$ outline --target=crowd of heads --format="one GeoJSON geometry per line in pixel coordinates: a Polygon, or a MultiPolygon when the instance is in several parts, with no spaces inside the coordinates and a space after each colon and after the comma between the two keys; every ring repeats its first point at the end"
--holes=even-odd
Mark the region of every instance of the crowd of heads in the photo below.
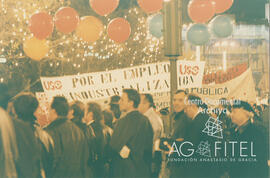
{"type": "MultiPolygon", "coordinates": [[[[75,119],[81,122],[88,123],[94,121],[104,124],[112,128],[114,122],[120,118],[122,113],[125,113],[134,110],[138,110],[143,113],[144,113],[150,108],[156,109],[155,105],[154,100],[152,95],[147,93],[141,95],[137,90],[131,89],[123,89],[122,96],[115,95],[111,97],[107,107],[102,108],[100,104],[96,102],[91,102],[85,103],[78,101],[69,102],[65,97],[61,96],[54,96],[50,104],[46,113],[47,115],[47,123],[53,122],[56,118],[64,118],[75,119]]],[[[35,96],[31,93],[22,93],[12,98],[7,95],[1,95],[1,107],[8,111],[9,115],[11,115],[24,121],[29,122],[33,125],[38,124],[37,119],[37,111],[39,107],[39,102],[35,96]]],[[[4,86],[0,86],[0,90],[7,91],[4,86]]]]}
{"type": "Polygon", "coordinates": [[[174,112],[178,113],[179,112],[184,112],[189,118],[193,119],[199,112],[203,112],[209,114],[212,118],[218,119],[220,115],[224,113],[230,117],[232,122],[237,125],[240,125],[248,120],[252,117],[252,122],[255,121],[262,120],[262,112],[266,109],[268,105],[262,104],[263,105],[252,104],[246,101],[238,100],[240,99],[235,99],[231,100],[224,98],[219,99],[216,105],[208,105],[197,95],[192,93],[188,93],[184,90],[177,90],[174,95],[173,100],[173,104],[174,112]]]}
{"type": "MultiPolygon", "coordinates": [[[[115,121],[120,118],[121,114],[137,109],[141,112],[144,113],[150,108],[156,109],[154,99],[152,95],[147,93],[140,94],[139,92],[133,89],[123,89],[122,96],[115,95],[110,98],[107,109],[103,109],[97,102],[90,102],[86,104],[80,101],[76,101],[69,103],[65,97],[59,96],[54,97],[50,105],[48,117],[50,122],[60,117],[67,117],[71,119],[75,118],[82,122],[90,122],[93,120],[104,123],[110,127],[112,127],[115,121]]],[[[230,114],[231,117],[236,124],[240,123],[243,119],[252,117],[259,118],[263,112],[267,107],[267,105],[258,105],[239,100],[233,100],[233,102],[224,98],[219,99],[219,105],[213,106],[209,106],[197,95],[190,93],[189,94],[184,90],[178,90],[174,93],[173,100],[173,112],[185,112],[188,117],[194,118],[198,112],[198,110],[202,111],[206,111],[213,117],[217,118],[222,112],[226,111],[226,114],[230,114]]],[[[39,103],[36,97],[30,93],[23,93],[11,98],[7,95],[7,91],[5,85],[1,85],[0,88],[1,93],[0,98],[1,107],[8,110],[9,114],[17,117],[28,122],[35,123],[36,121],[36,113],[39,103]]],[[[162,115],[169,115],[169,108],[162,108],[158,113],[162,115]]]]}

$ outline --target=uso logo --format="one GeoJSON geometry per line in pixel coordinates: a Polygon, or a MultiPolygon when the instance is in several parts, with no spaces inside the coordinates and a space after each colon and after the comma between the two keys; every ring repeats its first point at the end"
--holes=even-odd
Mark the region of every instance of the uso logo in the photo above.
{"type": "Polygon", "coordinates": [[[180,64],[180,68],[179,68],[181,76],[182,75],[194,75],[194,76],[198,75],[200,67],[199,69],[199,66],[191,66],[184,64],[185,65],[180,64]]]}
{"type": "Polygon", "coordinates": [[[62,85],[61,81],[57,80],[58,81],[48,81],[44,82],[46,81],[43,82],[43,86],[45,90],[58,90],[62,89],[62,85]]]}

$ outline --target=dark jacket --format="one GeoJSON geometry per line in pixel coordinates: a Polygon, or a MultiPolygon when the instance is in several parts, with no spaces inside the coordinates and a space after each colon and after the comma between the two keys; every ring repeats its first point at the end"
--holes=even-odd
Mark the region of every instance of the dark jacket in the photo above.
{"type": "Polygon", "coordinates": [[[210,117],[208,114],[203,113],[199,113],[193,120],[192,119],[188,127],[188,133],[186,137],[186,140],[192,142],[195,147],[197,147],[200,143],[202,141],[206,141],[210,139],[212,139],[212,137],[206,135],[208,134],[202,131],[206,128],[206,124],[210,117]]]}
{"type": "Polygon", "coordinates": [[[139,178],[150,177],[151,173],[152,150],[153,146],[153,130],[151,124],[148,119],[143,115],[137,111],[133,111],[126,114],[123,118],[119,119],[111,139],[110,145],[112,149],[113,153],[112,168],[111,177],[131,177],[129,178],[137,177],[139,178]],[[130,151],[128,158],[125,159],[120,156],[120,152],[124,146],[128,147],[130,151]]]}
{"type": "Polygon", "coordinates": [[[243,145],[248,148],[244,150],[242,154],[247,155],[247,157],[241,157],[239,152],[239,146],[235,151],[235,157],[234,157],[236,161],[232,163],[230,163],[230,168],[229,173],[231,178],[268,178],[269,176],[268,172],[267,159],[268,146],[267,144],[266,137],[265,133],[261,130],[261,128],[254,124],[252,124],[249,120],[248,123],[238,129],[237,130],[236,132],[234,141],[237,141],[238,145],[241,142],[248,142],[244,144],[243,145]],[[240,161],[239,163],[239,159],[243,159],[241,158],[250,159],[253,161],[240,161]],[[257,157],[252,157],[251,155],[252,151],[255,156],[257,157]],[[253,146],[251,146],[251,141],[253,144],[253,146]],[[256,161],[253,160],[256,159],[256,161]]]}
{"type": "Polygon", "coordinates": [[[61,177],[67,177],[71,178],[72,177],[76,178],[85,177],[86,173],[87,161],[88,156],[89,158],[88,146],[87,141],[82,131],[72,122],[66,118],[57,118],[44,129],[50,134],[54,141],[55,146],[54,151],[53,170],[52,177],[58,178],[61,177]]]}
{"type": "MultiPolygon", "coordinates": [[[[190,123],[188,127],[188,133],[185,139],[185,141],[189,141],[193,144],[194,152],[193,156],[191,157],[198,160],[202,158],[213,157],[214,150],[213,149],[214,141],[216,140],[214,137],[207,134],[206,125],[210,118],[208,114],[204,113],[199,113],[190,123]],[[206,149],[211,151],[209,152],[203,149],[208,145],[210,146],[206,149]]],[[[211,162],[203,162],[199,161],[197,162],[183,163],[183,167],[185,167],[185,169],[184,174],[183,172],[184,177],[193,178],[214,178],[219,177],[219,171],[217,167],[219,165],[216,165],[211,162]]],[[[209,131],[211,132],[211,128],[209,128],[210,130],[209,131]]]]}
{"type": "Polygon", "coordinates": [[[18,119],[13,119],[14,130],[16,135],[16,139],[18,150],[18,158],[15,162],[18,177],[24,178],[35,177],[41,177],[41,154],[39,145],[33,129],[29,122],[28,123],[18,119]]]}
{"type": "MultiPolygon", "coordinates": [[[[191,119],[183,112],[185,111],[180,111],[182,112],[174,113],[173,120],[173,130],[171,136],[171,142],[168,144],[172,145],[174,141],[175,142],[177,146],[178,145],[182,143],[176,141],[176,139],[182,138],[182,139],[186,140],[189,132],[189,126],[191,122],[191,119]]],[[[170,170],[170,173],[171,171],[170,177],[184,177],[186,176],[182,173],[185,171],[186,167],[181,164],[179,164],[179,162],[168,161],[167,167],[168,166],[170,170]]],[[[168,158],[172,159],[173,158],[177,158],[179,157],[177,153],[172,153],[168,158]]]]}
{"type": "Polygon", "coordinates": [[[191,122],[192,121],[188,118],[184,112],[185,111],[180,111],[182,112],[175,113],[174,120],[172,136],[172,139],[185,138],[188,132],[188,126],[191,122]]]}
{"type": "Polygon", "coordinates": [[[89,150],[89,156],[90,156],[88,161],[90,165],[92,161],[93,161],[95,156],[93,155],[97,154],[95,152],[95,141],[96,137],[93,129],[91,125],[87,125],[79,120],[75,118],[71,120],[72,122],[76,124],[76,126],[78,126],[85,135],[86,139],[87,139],[89,150]]]}
{"type": "Polygon", "coordinates": [[[112,133],[113,132],[111,128],[103,124],[96,121],[95,121],[90,124],[90,126],[93,128],[95,136],[94,145],[95,145],[94,150],[95,148],[95,158],[93,164],[94,176],[97,177],[107,177],[109,173],[109,144],[111,139],[112,133]]]}
{"type": "Polygon", "coordinates": [[[93,165],[95,161],[96,155],[97,154],[96,147],[95,138],[96,140],[95,134],[93,128],[89,125],[84,124],[86,123],[82,123],[80,119],[79,119],[74,118],[74,119],[70,120],[74,123],[79,127],[84,134],[87,140],[89,153],[89,157],[87,161],[88,168],[87,169],[87,175],[91,177],[92,175],[93,177],[93,165]]]}
{"type": "Polygon", "coordinates": [[[46,177],[51,177],[52,175],[53,156],[54,144],[52,137],[45,131],[38,126],[36,126],[34,127],[35,133],[35,135],[38,140],[39,145],[40,147],[42,162],[42,166],[45,172],[46,177]]]}
{"type": "Polygon", "coordinates": [[[25,122],[29,124],[31,128],[34,132],[35,136],[37,139],[40,152],[42,167],[44,171],[46,177],[51,177],[52,172],[53,156],[53,152],[54,144],[53,140],[49,134],[40,127],[39,123],[37,123],[37,118],[34,116],[30,116],[26,118],[28,119],[22,120],[25,122]]]}
{"type": "Polygon", "coordinates": [[[230,117],[227,113],[227,110],[225,109],[219,114],[218,119],[222,122],[221,126],[222,124],[223,134],[224,140],[228,140],[229,139],[231,134],[232,134],[231,131],[232,129],[230,128],[233,128],[233,124],[230,117]]]}

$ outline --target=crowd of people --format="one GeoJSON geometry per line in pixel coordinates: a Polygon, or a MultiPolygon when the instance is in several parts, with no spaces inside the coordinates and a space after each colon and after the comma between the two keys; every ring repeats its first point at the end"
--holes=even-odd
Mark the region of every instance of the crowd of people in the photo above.
{"type": "MultiPolygon", "coordinates": [[[[205,104],[200,97],[191,93],[187,94],[184,90],[178,90],[174,95],[173,105],[174,111],[167,117],[163,117],[164,111],[157,111],[152,94],[141,94],[133,89],[124,89],[121,96],[114,96],[110,98],[109,107],[105,109],[95,102],[84,103],[77,101],[69,103],[66,98],[59,96],[54,96],[48,112],[50,123],[41,128],[37,121],[36,112],[39,106],[37,98],[32,93],[22,93],[12,98],[8,98],[2,85],[0,100],[0,177],[23,177],[27,178],[42,177],[68,178],[97,177],[107,178],[111,177],[122,178],[130,177],[139,178],[149,177],[153,178],[164,177],[164,169],[169,170],[167,177],[199,178],[208,177],[218,178],[226,176],[231,178],[250,177],[268,177],[268,143],[269,105],[260,106],[251,105],[247,102],[238,100],[233,103],[229,102],[224,98],[220,100],[220,105],[213,108],[205,104]],[[233,150],[233,156],[229,154],[232,150],[226,146],[210,151],[208,157],[220,157],[224,156],[238,158],[242,157],[249,158],[256,157],[256,161],[239,162],[239,161],[221,163],[176,161],[180,158],[190,158],[197,159],[204,158],[205,154],[200,153],[186,154],[192,150],[186,145],[192,145],[192,148],[198,148],[203,141],[207,141],[211,144],[217,145],[217,140],[225,144],[234,141],[237,148],[237,142],[251,143],[251,148],[244,147],[233,150]],[[164,118],[173,120],[171,132],[167,133],[164,131],[166,126],[164,118]],[[212,135],[219,129],[223,130],[222,137],[217,138],[212,135]],[[210,135],[203,131],[209,122],[210,135]]],[[[240,147],[245,144],[241,143],[240,147]]]]}

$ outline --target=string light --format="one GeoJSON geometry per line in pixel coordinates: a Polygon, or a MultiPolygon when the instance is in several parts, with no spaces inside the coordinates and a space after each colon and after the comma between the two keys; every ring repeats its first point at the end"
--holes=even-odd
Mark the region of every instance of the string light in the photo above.
{"type": "MultiPolygon", "coordinates": [[[[129,38],[126,42],[118,44],[109,38],[106,33],[103,33],[99,40],[93,43],[88,43],[79,38],[73,33],[65,35],[59,32],[56,33],[46,39],[51,42],[49,53],[45,57],[49,59],[56,60],[63,59],[67,56],[66,62],[75,61],[74,65],[79,68],[82,66],[77,64],[83,61],[96,66],[91,70],[105,70],[105,68],[115,69],[119,67],[118,65],[128,66],[141,63],[143,62],[144,52],[148,55],[152,55],[153,59],[148,59],[148,62],[163,60],[162,49],[163,39],[153,39],[147,30],[147,19],[145,13],[139,8],[135,7],[129,9],[127,14],[123,17],[128,20],[132,27],[132,32],[129,38]],[[103,61],[108,59],[117,61],[112,65],[109,63],[103,61]]],[[[9,22],[5,31],[9,31],[13,37],[8,36],[1,39],[5,45],[0,42],[2,47],[0,51],[4,52],[6,48],[13,56],[21,57],[25,55],[22,47],[23,41],[33,35],[30,33],[28,24],[32,15],[38,11],[45,10],[53,15],[56,10],[65,5],[69,5],[67,1],[59,3],[58,1],[48,0],[45,3],[33,0],[26,0],[26,2],[20,1],[12,11],[7,13],[9,14],[2,17],[9,17],[7,18],[1,18],[9,22]]],[[[3,1],[7,5],[1,7],[9,7],[9,1],[3,1]]],[[[52,67],[54,65],[51,61],[48,66],[52,67]]],[[[56,66],[61,65],[57,61],[56,66]]],[[[108,23],[111,19],[107,17],[108,23]]],[[[2,15],[5,9],[1,13],[2,15]]]]}

